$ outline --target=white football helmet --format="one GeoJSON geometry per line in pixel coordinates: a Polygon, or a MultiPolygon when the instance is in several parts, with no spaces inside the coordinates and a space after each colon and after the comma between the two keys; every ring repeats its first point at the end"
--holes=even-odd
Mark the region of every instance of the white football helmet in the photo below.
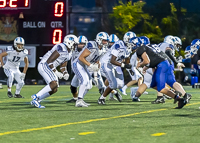
{"type": "Polygon", "coordinates": [[[164,42],[165,42],[174,46],[175,46],[175,38],[173,36],[169,35],[164,38],[164,42]]]}
{"type": "Polygon", "coordinates": [[[110,43],[114,43],[118,41],[119,39],[115,34],[111,34],[109,37],[109,41],[110,43]]]}
{"type": "Polygon", "coordinates": [[[104,46],[108,46],[108,42],[107,44],[103,44],[102,41],[102,40],[106,40],[109,41],[109,35],[105,32],[99,32],[96,36],[96,37],[95,41],[99,44],[97,45],[104,46]]]}
{"type": "Polygon", "coordinates": [[[179,48],[183,47],[182,46],[182,42],[180,38],[176,36],[174,36],[175,42],[175,47],[174,45],[175,49],[175,50],[179,51],[179,48]]]}
{"type": "Polygon", "coordinates": [[[79,36],[78,39],[78,44],[82,43],[87,44],[88,43],[88,39],[84,36],[79,36]]]}
{"type": "Polygon", "coordinates": [[[74,35],[70,34],[66,36],[65,35],[63,43],[70,49],[74,49],[75,45],[78,44],[78,38],[74,35]]]}
{"type": "Polygon", "coordinates": [[[23,51],[24,50],[24,46],[25,42],[23,38],[21,37],[17,37],[16,39],[15,37],[14,43],[14,47],[19,51],[23,51]],[[18,48],[17,44],[22,44],[22,49],[18,48]]]}
{"type": "Polygon", "coordinates": [[[130,32],[125,33],[123,39],[123,41],[127,44],[128,44],[130,39],[137,36],[136,35],[134,32],[128,31],[130,32]]]}

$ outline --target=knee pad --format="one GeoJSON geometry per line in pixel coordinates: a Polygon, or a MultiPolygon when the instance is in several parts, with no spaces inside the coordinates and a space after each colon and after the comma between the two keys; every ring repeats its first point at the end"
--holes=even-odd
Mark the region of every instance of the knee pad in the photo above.
{"type": "Polygon", "coordinates": [[[77,92],[77,87],[75,87],[71,85],[70,87],[72,95],[73,94],[77,92]]]}

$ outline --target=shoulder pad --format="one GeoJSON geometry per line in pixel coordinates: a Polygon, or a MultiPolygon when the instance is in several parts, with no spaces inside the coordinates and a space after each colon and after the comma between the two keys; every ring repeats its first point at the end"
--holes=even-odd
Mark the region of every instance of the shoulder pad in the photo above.
{"type": "Polygon", "coordinates": [[[24,54],[28,55],[28,51],[29,50],[25,49],[23,50],[24,54]]]}
{"type": "Polygon", "coordinates": [[[59,46],[58,44],[56,49],[58,52],[62,52],[63,51],[63,47],[59,44],[59,46]]]}
{"type": "Polygon", "coordinates": [[[7,46],[6,49],[6,51],[13,51],[14,50],[12,46],[7,46]]]}
{"type": "Polygon", "coordinates": [[[174,49],[174,46],[171,44],[170,43],[168,47],[171,47],[169,48],[174,49]]]}
{"type": "Polygon", "coordinates": [[[86,47],[89,49],[93,49],[94,47],[93,42],[90,41],[88,42],[86,47]]]}
{"type": "Polygon", "coordinates": [[[119,44],[115,44],[115,48],[116,50],[120,48],[120,45],[119,44]]]}

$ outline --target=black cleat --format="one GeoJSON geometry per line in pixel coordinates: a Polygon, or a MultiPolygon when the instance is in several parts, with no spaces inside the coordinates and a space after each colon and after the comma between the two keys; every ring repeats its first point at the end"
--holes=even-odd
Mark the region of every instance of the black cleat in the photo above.
{"type": "Polygon", "coordinates": [[[105,105],[105,99],[101,99],[99,98],[97,102],[98,102],[99,105],[105,105]]]}
{"type": "Polygon", "coordinates": [[[165,103],[164,97],[160,97],[158,98],[157,96],[156,100],[151,102],[151,104],[156,104],[165,103]]]}
{"type": "Polygon", "coordinates": [[[71,100],[66,101],[66,103],[74,103],[78,100],[75,100],[73,97],[71,100]]]}
{"type": "Polygon", "coordinates": [[[191,94],[185,93],[184,97],[183,95],[183,100],[184,98],[187,102],[188,104],[192,96],[191,94]]]}
{"type": "Polygon", "coordinates": [[[9,91],[8,90],[7,95],[10,99],[11,98],[13,97],[13,94],[9,91]]]}
{"type": "Polygon", "coordinates": [[[15,94],[14,97],[15,98],[25,98],[19,94],[15,94]]]}
{"type": "Polygon", "coordinates": [[[166,99],[172,99],[172,97],[168,96],[164,94],[163,93],[163,97],[166,99]]]}
{"type": "Polygon", "coordinates": [[[122,97],[119,93],[118,91],[116,94],[114,94],[119,102],[123,101],[122,100],[122,97]]]}
{"type": "Polygon", "coordinates": [[[141,100],[137,97],[135,97],[131,100],[134,102],[139,102],[141,100]]]}
{"type": "Polygon", "coordinates": [[[180,109],[184,107],[182,106],[184,106],[188,103],[187,102],[185,99],[181,98],[178,103],[178,107],[174,108],[176,109],[180,109]]]}

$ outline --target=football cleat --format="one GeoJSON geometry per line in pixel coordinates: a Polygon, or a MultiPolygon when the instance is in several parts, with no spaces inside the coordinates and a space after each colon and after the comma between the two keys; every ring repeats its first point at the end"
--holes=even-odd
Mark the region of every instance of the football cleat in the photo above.
{"type": "Polygon", "coordinates": [[[19,94],[15,94],[14,97],[15,98],[25,98],[19,94]]]}
{"type": "Polygon", "coordinates": [[[37,100],[33,100],[30,102],[32,106],[34,106],[38,108],[45,108],[45,106],[40,105],[40,104],[37,100]]]}
{"type": "Polygon", "coordinates": [[[82,100],[84,99],[78,99],[76,102],[75,107],[88,107],[88,105],[86,105],[84,101],[82,100]]]}
{"type": "Polygon", "coordinates": [[[137,97],[135,97],[131,100],[134,102],[139,102],[141,100],[137,97]]]}
{"type": "Polygon", "coordinates": [[[165,103],[164,97],[157,97],[156,100],[151,102],[152,104],[156,104],[165,103]]]}
{"type": "Polygon", "coordinates": [[[73,97],[71,100],[66,101],[66,103],[74,103],[78,100],[75,100],[73,97]]]}
{"type": "Polygon", "coordinates": [[[114,94],[119,102],[123,101],[122,100],[122,96],[117,92],[118,93],[114,94]]]}
{"type": "Polygon", "coordinates": [[[119,89],[120,91],[123,95],[127,95],[126,91],[122,89],[119,89]]]}
{"type": "Polygon", "coordinates": [[[9,91],[8,90],[7,95],[10,99],[11,98],[13,97],[13,94],[9,91]]]}
{"type": "Polygon", "coordinates": [[[105,99],[101,99],[99,98],[97,102],[98,102],[99,105],[105,105],[105,99]]]}
{"type": "Polygon", "coordinates": [[[163,93],[163,97],[166,99],[172,99],[172,97],[168,96],[164,94],[163,93]]]}
{"type": "Polygon", "coordinates": [[[117,101],[117,99],[113,97],[109,97],[109,101],[117,101]]]}
{"type": "Polygon", "coordinates": [[[180,109],[184,107],[187,103],[187,101],[185,99],[181,98],[178,103],[178,107],[174,108],[176,109],[180,109]]]}
{"type": "Polygon", "coordinates": [[[188,104],[192,96],[191,94],[185,93],[186,94],[182,97],[187,101],[188,104]]]}

